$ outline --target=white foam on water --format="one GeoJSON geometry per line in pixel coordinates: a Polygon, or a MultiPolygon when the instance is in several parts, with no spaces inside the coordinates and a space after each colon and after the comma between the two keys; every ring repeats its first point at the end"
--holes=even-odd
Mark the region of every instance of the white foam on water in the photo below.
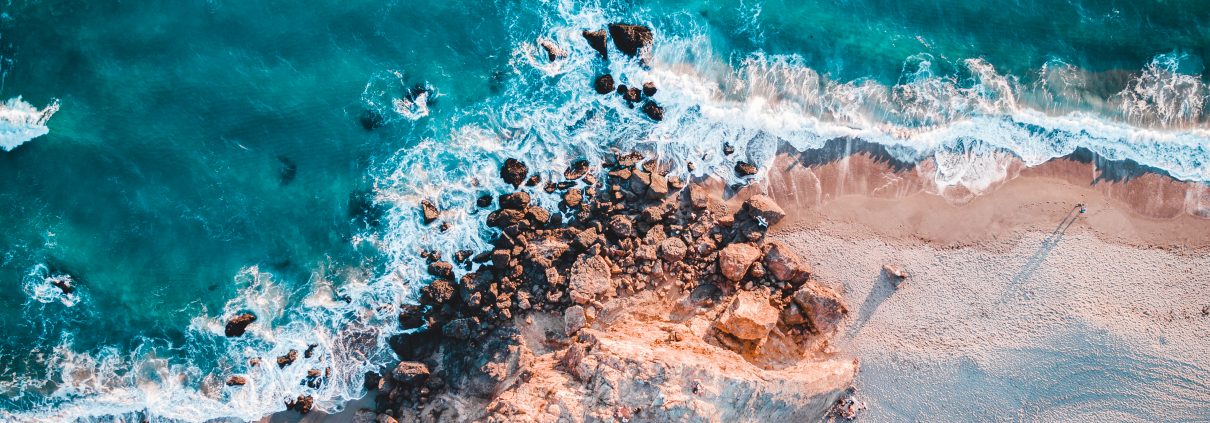
{"type": "Polygon", "coordinates": [[[0,105],[0,148],[9,151],[26,142],[49,133],[47,122],[59,109],[59,100],[54,100],[46,106],[40,109],[24,101],[19,96],[9,99],[0,105]]]}
{"type": "Polygon", "coordinates": [[[45,264],[37,264],[31,268],[23,278],[22,289],[29,298],[39,303],[46,304],[57,302],[67,307],[72,307],[79,303],[81,299],[79,289],[71,275],[62,273],[52,273],[45,264]],[[72,286],[76,288],[72,293],[65,292],[60,286],[72,286]]]}

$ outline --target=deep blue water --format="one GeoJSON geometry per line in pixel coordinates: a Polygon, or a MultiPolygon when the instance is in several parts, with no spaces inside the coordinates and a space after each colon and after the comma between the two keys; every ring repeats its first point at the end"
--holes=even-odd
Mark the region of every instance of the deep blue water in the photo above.
{"type": "Polygon", "coordinates": [[[1186,180],[1210,180],[1204,58],[1210,57],[1210,2],[974,1],[824,1],[516,2],[275,1],[111,2],[17,1],[6,3],[0,21],[1,98],[8,99],[0,133],[0,391],[0,418],[60,420],[127,411],[188,420],[217,417],[252,418],[283,408],[282,399],[310,392],[326,410],[359,395],[361,371],[390,359],[379,342],[395,328],[388,307],[406,300],[423,279],[414,253],[422,247],[451,251],[482,245],[486,233],[470,205],[480,192],[504,190],[493,176],[503,157],[523,157],[541,172],[559,171],[575,158],[600,156],[610,147],[656,150],[675,163],[697,162],[696,174],[731,178],[732,159],[717,152],[725,141],[739,147],[739,157],[765,165],[780,142],[806,149],[846,135],[886,144],[904,160],[937,160],[939,185],[985,186],[1009,155],[1034,164],[1084,147],[1109,158],[1134,160],[1186,180]],[[609,62],[597,59],[578,33],[616,21],[650,24],[657,34],[649,69],[613,50],[609,62]],[[658,124],[589,88],[593,76],[609,70],[622,83],[656,82],[667,117],[658,124]],[[250,357],[270,357],[319,343],[315,360],[285,369],[248,367],[250,357]],[[438,200],[452,229],[442,234],[421,225],[414,207],[421,197],[438,200]],[[236,341],[221,336],[225,317],[247,309],[263,317],[251,334],[236,341]],[[297,386],[302,372],[327,365],[337,374],[319,390],[297,386]],[[547,38],[568,49],[569,57],[549,64],[535,42],[547,38]],[[240,391],[222,387],[225,375],[245,372],[258,382],[240,391]],[[368,131],[361,122],[368,111],[382,118],[383,126],[368,131]],[[51,282],[72,279],[78,291],[64,296],[51,282]]]}

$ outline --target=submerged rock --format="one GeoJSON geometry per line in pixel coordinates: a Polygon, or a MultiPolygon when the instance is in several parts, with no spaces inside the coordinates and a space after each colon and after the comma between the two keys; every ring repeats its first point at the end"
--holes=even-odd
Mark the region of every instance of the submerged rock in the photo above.
{"type": "Polygon", "coordinates": [[[242,313],[231,318],[227,323],[225,329],[225,335],[228,337],[238,337],[243,335],[249,325],[257,320],[256,316],[250,313],[242,313]]]}
{"type": "Polygon", "coordinates": [[[582,31],[582,35],[587,41],[590,46],[599,53],[602,58],[608,58],[607,47],[607,34],[605,30],[589,31],[582,31]]]}
{"type": "Polygon", "coordinates": [[[580,159],[573,162],[564,172],[564,178],[568,180],[575,180],[581,178],[588,172],[589,164],[587,160],[580,159]]]}
{"type": "Polygon", "coordinates": [[[642,48],[649,46],[653,40],[653,36],[652,31],[648,27],[637,25],[615,23],[609,25],[609,33],[613,40],[618,50],[629,56],[636,56],[642,48]]]}

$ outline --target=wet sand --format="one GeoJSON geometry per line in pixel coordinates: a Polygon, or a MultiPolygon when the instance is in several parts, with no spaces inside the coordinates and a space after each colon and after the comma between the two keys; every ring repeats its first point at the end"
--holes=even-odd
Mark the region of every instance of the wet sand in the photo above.
{"type": "Polygon", "coordinates": [[[1010,178],[975,196],[961,190],[938,191],[931,181],[929,163],[906,167],[865,152],[822,163],[807,164],[798,156],[783,155],[763,182],[737,192],[733,201],[759,191],[769,192],[791,215],[769,234],[797,247],[813,261],[818,279],[843,291],[851,312],[834,344],[837,350],[855,355],[863,361],[856,387],[867,406],[865,421],[944,420],[1202,420],[1210,412],[1210,291],[1210,191],[1204,185],[1174,181],[1160,174],[1105,169],[1098,160],[1058,159],[1029,169],[1018,163],[1010,166],[1010,178]],[[897,291],[880,271],[883,264],[900,264],[912,276],[897,291]],[[1079,214],[1077,204],[1086,203],[1087,213],[1079,214]]]}

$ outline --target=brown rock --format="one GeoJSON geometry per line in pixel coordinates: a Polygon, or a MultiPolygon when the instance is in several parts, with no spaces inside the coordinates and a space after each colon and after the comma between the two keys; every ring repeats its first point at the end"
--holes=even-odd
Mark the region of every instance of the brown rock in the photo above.
{"type": "Polygon", "coordinates": [[[440,214],[437,208],[433,203],[428,200],[421,200],[421,210],[424,224],[429,224],[438,219],[440,214]]]}
{"type": "Polygon", "coordinates": [[[641,91],[637,88],[633,87],[629,87],[625,85],[619,85],[617,88],[617,93],[622,96],[623,100],[624,100],[630,103],[634,103],[641,100],[641,91]]]}
{"type": "Polygon", "coordinates": [[[297,358],[299,353],[297,350],[291,349],[288,353],[282,356],[277,357],[276,361],[279,367],[279,368],[283,368],[293,363],[297,358]]]}
{"type": "Polygon", "coordinates": [[[392,372],[392,377],[394,381],[405,386],[415,386],[423,382],[429,377],[430,373],[429,368],[424,363],[412,361],[401,361],[392,372]]]}
{"type": "Polygon", "coordinates": [[[442,261],[436,261],[429,264],[427,270],[429,274],[441,278],[453,278],[453,265],[450,263],[442,261]]]}
{"type": "Polygon", "coordinates": [[[623,215],[614,215],[610,220],[608,225],[611,233],[619,238],[629,238],[635,235],[632,218],[623,215]]]}
{"type": "Polygon", "coordinates": [[[608,94],[614,91],[615,83],[611,75],[605,74],[598,77],[594,80],[593,86],[595,91],[599,94],[608,94]]]}
{"type": "Polygon", "coordinates": [[[583,31],[582,35],[588,42],[590,46],[600,54],[602,58],[607,58],[607,34],[605,30],[599,30],[595,31],[583,31]]]}
{"type": "Polygon", "coordinates": [[[779,241],[769,241],[764,247],[765,254],[764,261],[769,272],[774,278],[780,281],[791,282],[801,282],[806,280],[812,272],[809,263],[796,254],[790,247],[779,241]]]}
{"type": "Polygon", "coordinates": [[[580,159],[573,162],[569,166],[564,172],[565,179],[572,180],[578,179],[586,174],[589,169],[589,164],[587,160],[580,159]]]}
{"type": "Polygon", "coordinates": [[[299,395],[296,399],[286,403],[287,409],[295,411],[305,415],[311,411],[313,407],[313,398],[309,395],[303,396],[299,395]]]}
{"type": "Polygon", "coordinates": [[[242,336],[245,332],[247,327],[252,323],[256,321],[256,316],[250,313],[242,313],[231,318],[227,323],[225,329],[225,335],[228,337],[235,337],[242,336]]]}
{"type": "Polygon", "coordinates": [[[775,225],[783,219],[786,215],[785,211],[771,198],[765,195],[754,195],[743,203],[743,209],[749,216],[763,220],[769,226],[775,225]]]}
{"type": "Polygon", "coordinates": [[[445,324],[442,328],[442,334],[453,339],[464,340],[470,339],[472,335],[472,332],[477,325],[469,318],[462,318],[458,319],[455,319],[445,324]]]}
{"type": "Polygon", "coordinates": [[[648,101],[644,103],[641,109],[646,116],[655,121],[662,121],[664,115],[664,111],[662,107],[653,101],[648,101]]]}
{"type": "Polygon", "coordinates": [[[611,271],[610,265],[604,257],[581,255],[573,265],[569,280],[570,293],[573,301],[580,304],[586,303],[599,295],[604,294],[612,288],[611,271]]]}
{"type": "Polygon", "coordinates": [[[528,167],[522,162],[513,158],[508,158],[502,166],[500,172],[500,176],[505,182],[517,187],[524,183],[528,173],[528,167]]]}
{"type": "Polygon", "coordinates": [[[779,316],[778,310],[771,306],[767,298],[752,291],[741,291],[736,296],[734,300],[715,324],[721,330],[739,339],[751,341],[763,340],[775,325],[779,316]]]}
{"type": "Polygon", "coordinates": [[[760,258],[761,251],[751,244],[743,243],[729,244],[719,252],[719,269],[723,276],[732,281],[737,282],[741,280],[748,271],[753,262],[760,258]]]}
{"type": "Polygon", "coordinates": [[[759,171],[756,166],[752,164],[742,161],[738,161],[735,166],[734,171],[738,176],[743,177],[754,175],[759,171]]]}
{"type": "Polygon", "coordinates": [[[820,334],[827,334],[832,333],[848,311],[843,299],[832,289],[813,283],[807,283],[794,293],[793,299],[803,311],[805,316],[811,325],[813,332],[820,334]]]}
{"type": "Polygon", "coordinates": [[[400,311],[398,318],[401,328],[407,330],[419,328],[424,325],[424,314],[421,306],[409,304],[404,304],[400,306],[400,311]]]}
{"type": "Polygon", "coordinates": [[[480,208],[486,208],[491,206],[492,202],[492,196],[488,194],[484,194],[477,198],[476,205],[480,208]]]}
{"type": "Polygon", "coordinates": [[[642,89],[643,95],[649,97],[653,96],[657,93],[657,88],[653,82],[648,81],[643,84],[642,89]]]}
{"type": "Polygon", "coordinates": [[[582,191],[578,188],[572,188],[565,193],[563,197],[563,203],[566,207],[571,208],[575,208],[579,207],[582,203],[583,197],[582,191]]]}
{"type": "Polygon", "coordinates": [[[552,40],[544,39],[540,39],[538,42],[541,47],[547,52],[548,61],[552,62],[556,60],[567,56],[567,52],[554,42],[552,40]]]}
{"type": "Polygon", "coordinates": [[[516,210],[525,210],[528,206],[530,202],[530,196],[527,192],[519,191],[509,194],[501,195],[499,199],[500,208],[516,210]]]}
{"type": "Polygon", "coordinates": [[[455,288],[450,280],[442,279],[437,279],[421,289],[422,302],[437,305],[443,304],[451,299],[455,292],[455,288]]]}
{"type": "Polygon", "coordinates": [[[570,337],[583,328],[588,326],[588,320],[584,308],[580,305],[574,305],[564,310],[564,316],[565,334],[570,337]]]}
{"type": "Polygon", "coordinates": [[[226,386],[242,386],[246,385],[247,381],[246,377],[235,375],[237,376],[231,376],[226,382],[226,386]]]}
{"type": "Polygon", "coordinates": [[[609,25],[609,34],[613,39],[615,45],[620,51],[629,56],[636,56],[642,48],[649,46],[653,40],[653,35],[651,30],[644,26],[615,23],[609,25]]]}
{"type": "Polygon", "coordinates": [[[669,263],[682,261],[687,253],[687,247],[683,241],[678,237],[671,237],[660,243],[660,252],[664,261],[669,263]]]}

